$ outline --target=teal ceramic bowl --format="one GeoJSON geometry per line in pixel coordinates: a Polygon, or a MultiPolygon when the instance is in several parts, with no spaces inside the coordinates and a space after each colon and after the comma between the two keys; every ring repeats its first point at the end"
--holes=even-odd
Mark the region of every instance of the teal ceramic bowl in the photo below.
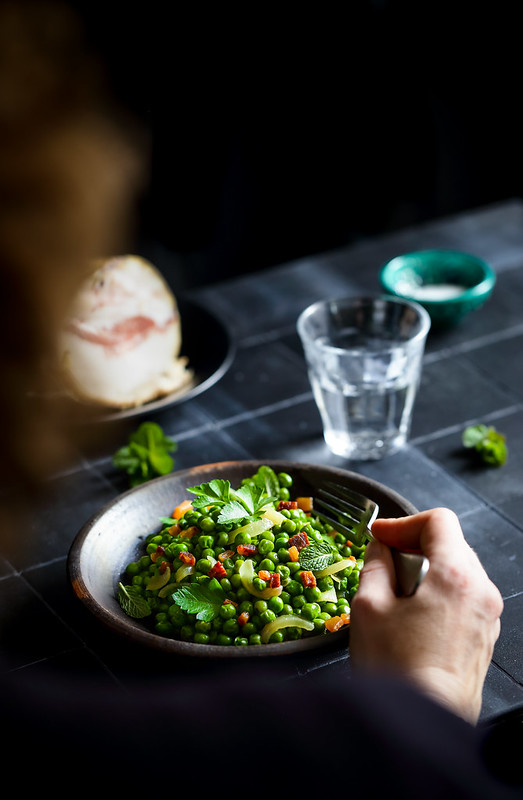
{"type": "Polygon", "coordinates": [[[461,321],[468,313],[481,307],[491,295],[496,281],[496,275],[492,269],[485,261],[471,254],[455,251],[433,249],[413,252],[397,256],[383,266],[380,273],[380,282],[385,292],[394,296],[417,302],[426,308],[430,315],[434,327],[449,327],[461,321]]]}

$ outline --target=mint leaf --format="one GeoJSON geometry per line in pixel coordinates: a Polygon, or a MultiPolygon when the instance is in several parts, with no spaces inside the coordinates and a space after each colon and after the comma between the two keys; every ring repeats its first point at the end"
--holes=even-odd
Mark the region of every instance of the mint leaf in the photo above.
{"type": "Polygon", "coordinates": [[[502,466],[506,461],[508,454],[505,436],[497,431],[493,426],[489,426],[482,424],[470,426],[465,429],[462,435],[462,442],[465,448],[473,449],[484,463],[490,466],[502,466]]]}
{"type": "Polygon", "coordinates": [[[145,422],[140,425],[138,429],[129,436],[128,444],[120,448],[113,456],[113,464],[116,468],[127,472],[131,487],[141,484],[148,480],[171,472],[174,466],[174,459],[168,454],[176,449],[176,442],[164,435],[163,431],[157,423],[145,422]]]}
{"type": "Polygon", "coordinates": [[[332,545],[325,541],[313,543],[300,550],[299,560],[301,568],[306,570],[315,571],[323,569],[333,563],[337,549],[332,545]]]}
{"type": "Polygon", "coordinates": [[[132,585],[126,586],[119,581],[117,598],[122,608],[127,615],[134,618],[143,618],[151,615],[151,609],[149,603],[141,594],[138,588],[132,585]]]}
{"type": "Polygon", "coordinates": [[[221,606],[226,597],[225,593],[221,588],[215,587],[211,589],[207,585],[201,584],[192,584],[178,589],[173,593],[172,598],[179,607],[190,613],[195,613],[197,619],[208,622],[212,621],[218,614],[221,606]]]}
{"type": "Polygon", "coordinates": [[[488,427],[483,424],[472,426],[470,426],[465,429],[462,435],[462,439],[463,445],[467,448],[475,447],[483,441],[488,432],[488,427]]]}

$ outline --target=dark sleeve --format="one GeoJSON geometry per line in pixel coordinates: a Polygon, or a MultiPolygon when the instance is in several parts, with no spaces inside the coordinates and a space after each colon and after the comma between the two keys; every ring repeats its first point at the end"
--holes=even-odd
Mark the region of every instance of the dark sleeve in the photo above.
{"type": "Polygon", "coordinates": [[[211,680],[198,677],[148,679],[138,684],[109,691],[82,681],[50,675],[43,681],[27,680],[19,674],[3,681],[1,689],[2,728],[7,737],[2,755],[12,774],[22,777],[25,790],[56,787],[56,781],[74,778],[81,790],[130,792],[163,790],[189,793],[202,788],[211,790],[213,799],[237,794],[253,800],[270,796],[298,796],[304,793],[311,797],[385,793],[386,798],[446,798],[501,800],[517,796],[485,766],[480,732],[400,682],[388,679],[356,680],[348,677],[334,684],[311,674],[291,680],[279,678],[277,669],[265,667],[258,670],[222,670],[211,680]]]}

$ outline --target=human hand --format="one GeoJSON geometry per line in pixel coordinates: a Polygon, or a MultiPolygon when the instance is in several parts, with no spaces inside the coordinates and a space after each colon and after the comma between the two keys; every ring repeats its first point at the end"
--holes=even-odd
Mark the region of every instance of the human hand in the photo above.
{"type": "Polygon", "coordinates": [[[395,519],[377,519],[373,525],[374,541],[368,544],[358,590],[352,602],[350,644],[351,659],[355,668],[399,674],[415,683],[422,690],[471,723],[476,723],[480,713],[483,684],[499,632],[503,602],[499,591],[487,576],[479,560],[464,538],[457,516],[447,508],[437,508],[407,517],[395,519]],[[390,547],[420,551],[429,558],[430,566],[427,575],[415,594],[410,597],[397,597],[394,568],[390,547]]]}

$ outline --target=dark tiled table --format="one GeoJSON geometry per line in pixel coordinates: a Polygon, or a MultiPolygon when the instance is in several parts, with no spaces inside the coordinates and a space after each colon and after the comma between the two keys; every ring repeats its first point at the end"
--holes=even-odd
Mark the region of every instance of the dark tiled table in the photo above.
{"type": "MultiPolygon", "coordinates": [[[[280,458],[344,466],[380,480],[410,499],[420,509],[446,504],[460,515],[465,534],[503,594],[505,605],[500,636],[486,682],[481,720],[486,722],[511,709],[523,707],[523,377],[521,350],[523,343],[523,204],[515,201],[413,228],[189,293],[227,323],[237,348],[231,368],[216,385],[193,401],[159,412],[155,418],[177,442],[176,469],[225,459],[280,458]],[[328,295],[379,291],[378,269],[385,260],[407,250],[436,247],[468,250],[490,261],[498,275],[496,290],[488,304],[450,332],[430,335],[418,401],[415,408],[411,443],[405,450],[378,463],[349,463],[330,454],[322,440],[320,420],[311,394],[295,325],[299,312],[311,302],[328,295]],[[488,422],[507,434],[510,451],[508,463],[500,470],[473,467],[460,448],[461,429],[473,422],[488,422]]],[[[65,670],[120,689],[135,675],[182,674],[198,669],[203,675],[226,667],[144,652],[114,638],[89,615],[72,594],[66,571],[66,555],[79,528],[92,514],[126,488],[123,476],[112,469],[111,456],[128,432],[107,426],[106,442],[95,456],[79,453],[77,463],[50,481],[53,495],[33,516],[26,534],[31,545],[0,554],[0,621],[5,668],[38,674],[44,669],[65,670]]],[[[344,646],[286,659],[278,666],[289,680],[316,669],[336,680],[345,679],[347,654],[344,646]]],[[[174,288],[177,278],[164,269],[174,288]]]]}

